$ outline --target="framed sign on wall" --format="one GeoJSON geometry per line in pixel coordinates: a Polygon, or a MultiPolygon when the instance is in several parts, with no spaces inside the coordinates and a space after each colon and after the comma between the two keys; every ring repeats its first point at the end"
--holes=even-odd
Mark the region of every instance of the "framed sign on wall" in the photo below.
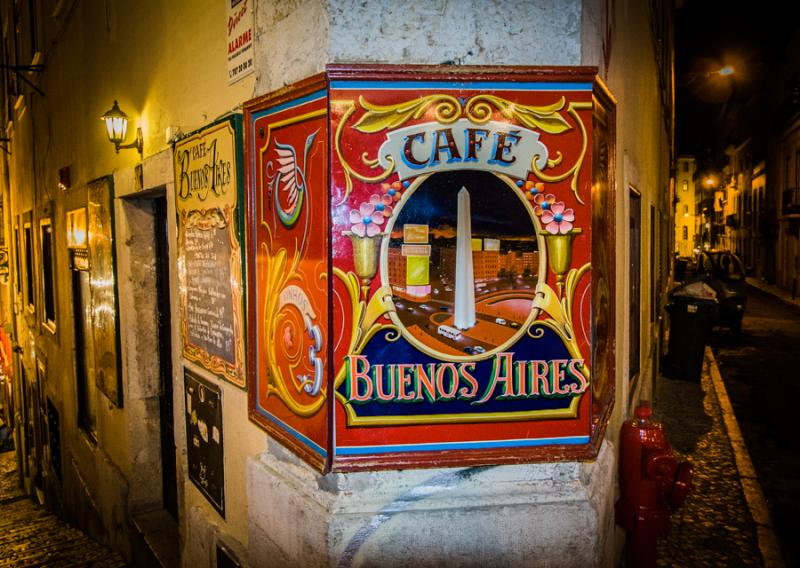
{"type": "Polygon", "coordinates": [[[216,122],[183,138],[175,144],[174,153],[176,204],[178,219],[178,245],[182,339],[184,357],[237,386],[244,387],[246,383],[245,360],[245,336],[243,328],[244,305],[242,232],[241,116],[235,115],[216,122]]]}
{"type": "Polygon", "coordinates": [[[116,256],[114,244],[113,184],[112,177],[104,177],[90,183],[88,187],[88,205],[87,209],[88,225],[88,240],[89,278],[91,301],[92,342],[94,378],[97,387],[116,407],[122,407],[123,395],[119,354],[120,347],[118,297],[116,275],[116,256]]]}
{"type": "Polygon", "coordinates": [[[189,478],[220,514],[224,519],[225,511],[224,450],[222,411],[222,395],[219,386],[210,383],[188,369],[184,369],[186,406],[185,417],[186,425],[188,470],[189,478]]]}
{"type": "Polygon", "coordinates": [[[613,222],[597,219],[613,208],[613,100],[589,68],[452,68],[373,66],[329,66],[326,73],[245,104],[249,288],[250,417],[320,470],[333,470],[513,462],[587,457],[596,453],[613,396],[613,356],[602,354],[602,366],[594,365],[596,344],[613,348],[609,286],[613,279],[613,222]]]}

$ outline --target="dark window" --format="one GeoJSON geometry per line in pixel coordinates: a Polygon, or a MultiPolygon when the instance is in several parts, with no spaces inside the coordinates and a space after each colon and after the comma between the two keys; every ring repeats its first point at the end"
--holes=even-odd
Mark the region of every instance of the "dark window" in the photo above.
{"type": "Polygon", "coordinates": [[[650,207],[650,247],[648,252],[650,259],[650,321],[654,322],[656,313],[656,298],[657,278],[655,261],[657,256],[656,233],[656,221],[655,208],[652,204],[650,207]]]}
{"type": "Polygon", "coordinates": [[[629,343],[629,376],[631,380],[639,373],[640,367],[641,294],[641,198],[639,193],[632,188],[630,194],[629,256],[630,270],[630,303],[629,320],[630,324],[629,343]]]}
{"type": "Polygon", "coordinates": [[[41,228],[41,238],[42,254],[41,258],[42,266],[43,295],[44,307],[43,322],[52,328],[54,328],[56,320],[55,307],[54,259],[53,254],[53,236],[52,225],[49,220],[42,221],[41,228]]]}
{"type": "Polygon", "coordinates": [[[683,240],[688,240],[688,226],[683,226],[682,230],[683,236],[682,235],[683,240]]]}
{"type": "Polygon", "coordinates": [[[689,163],[688,161],[684,161],[683,164],[683,172],[688,172],[689,170],[689,163]]]}
{"type": "Polygon", "coordinates": [[[788,188],[790,187],[789,173],[790,169],[790,156],[787,155],[785,158],[784,171],[784,179],[785,187],[788,188]]]}
{"type": "Polygon", "coordinates": [[[15,226],[14,231],[15,260],[16,293],[19,294],[22,292],[22,279],[21,281],[22,266],[19,228],[15,226]]]}
{"type": "Polygon", "coordinates": [[[795,187],[800,187],[800,149],[797,149],[795,155],[795,187]]]}
{"type": "Polygon", "coordinates": [[[25,284],[25,300],[27,307],[31,310],[35,310],[34,276],[33,263],[33,234],[31,225],[28,222],[23,229],[24,240],[25,284]]]}

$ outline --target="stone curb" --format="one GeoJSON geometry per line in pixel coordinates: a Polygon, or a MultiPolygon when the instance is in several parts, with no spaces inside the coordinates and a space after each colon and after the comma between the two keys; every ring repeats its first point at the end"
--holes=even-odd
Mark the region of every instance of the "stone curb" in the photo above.
{"type": "Polygon", "coordinates": [[[770,514],[760,485],[731,403],[721,375],[711,348],[706,345],[705,356],[708,363],[712,382],[722,413],[723,419],[729,438],[745,499],[750,513],[756,525],[758,546],[764,561],[765,568],[785,568],[785,564],[780,551],[778,540],[775,534],[770,514]]]}

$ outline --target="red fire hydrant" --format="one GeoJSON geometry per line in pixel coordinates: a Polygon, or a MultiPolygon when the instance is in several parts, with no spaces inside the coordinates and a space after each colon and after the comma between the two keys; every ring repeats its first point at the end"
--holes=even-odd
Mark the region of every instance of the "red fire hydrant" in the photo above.
{"type": "Polygon", "coordinates": [[[626,568],[656,567],[656,551],[657,537],[668,532],[671,512],[679,508],[692,488],[692,465],[685,461],[678,461],[674,456],[662,425],[650,418],[652,411],[649,405],[645,404],[635,410],[635,417],[622,425],[620,440],[620,498],[616,504],[616,522],[627,531],[626,548],[626,568]]]}

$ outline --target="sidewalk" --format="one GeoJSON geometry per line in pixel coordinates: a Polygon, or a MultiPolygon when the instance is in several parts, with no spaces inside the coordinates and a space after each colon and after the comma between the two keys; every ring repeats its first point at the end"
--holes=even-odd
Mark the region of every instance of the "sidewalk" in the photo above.
{"type": "Polygon", "coordinates": [[[691,460],[694,467],[693,489],[683,506],[673,517],[670,533],[659,541],[658,566],[750,566],[783,567],[783,563],[759,486],[710,348],[707,349],[700,383],[671,379],[659,375],[656,383],[653,417],[664,424],[670,441],[679,457],[691,460]]]}
{"type": "Polygon", "coordinates": [[[0,452],[0,568],[18,568],[27,566],[68,567],[122,567],[126,565],[119,556],[98,544],[83,533],[67,524],[31,501],[17,488],[15,452],[0,452]]]}
{"type": "Polygon", "coordinates": [[[746,278],[747,284],[764,292],[772,295],[786,303],[800,307],[800,293],[793,299],[790,291],[785,290],[777,286],[765,282],[759,279],[748,277],[746,278]]]}

